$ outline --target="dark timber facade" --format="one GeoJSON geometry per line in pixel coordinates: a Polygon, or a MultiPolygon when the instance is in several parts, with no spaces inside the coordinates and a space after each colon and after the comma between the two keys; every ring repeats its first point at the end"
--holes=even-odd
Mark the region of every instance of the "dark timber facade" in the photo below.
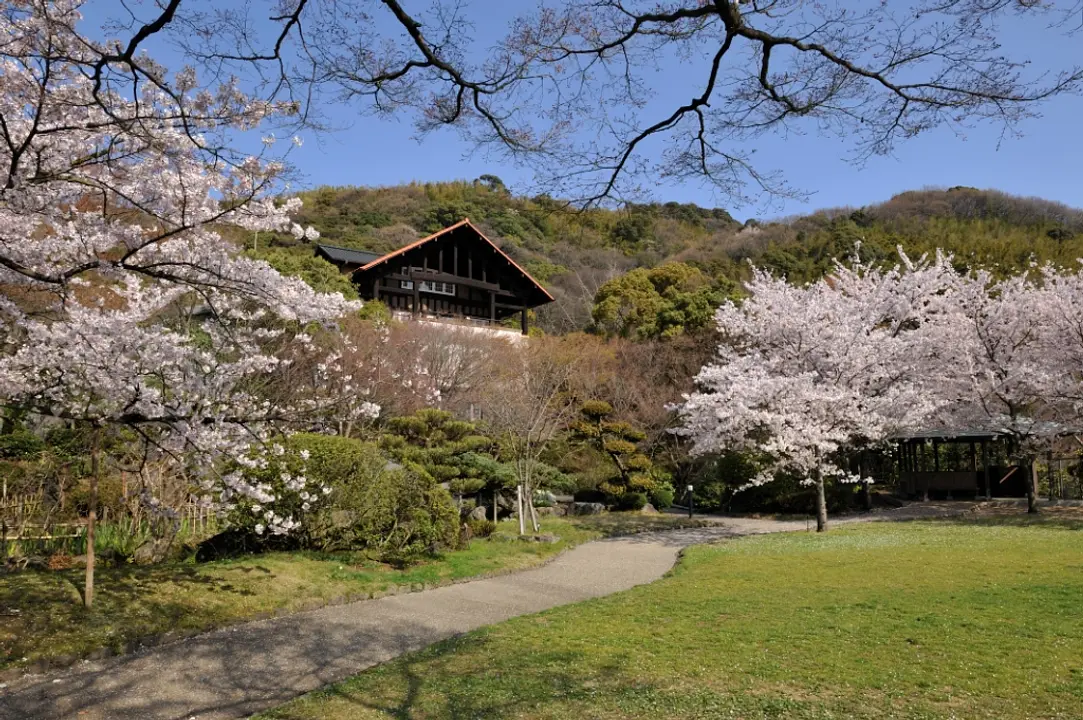
{"type": "Polygon", "coordinates": [[[552,297],[541,285],[478,230],[469,220],[465,220],[385,255],[321,245],[316,247],[316,254],[337,265],[343,273],[349,273],[362,299],[383,301],[393,312],[408,312],[415,316],[461,318],[494,325],[513,315],[519,315],[522,334],[528,334],[528,310],[553,301],[552,297]]]}

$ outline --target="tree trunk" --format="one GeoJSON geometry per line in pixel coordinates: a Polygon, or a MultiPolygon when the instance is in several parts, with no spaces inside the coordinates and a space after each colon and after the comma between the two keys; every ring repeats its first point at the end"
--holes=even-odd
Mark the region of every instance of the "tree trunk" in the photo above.
{"type": "Polygon", "coordinates": [[[1029,476],[1027,483],[1027,495],[1028,513],[1035,514],[1039,512],[1037,500],[1038,500],[1038,477],[1036,463],[1032,460],[1028,468],[1029,476]]]}
{"type": "Polygon", "coordinates": [[[517,486],[517,505],[519,525],[520,535],[525,535],[525,524],[523,498],[523,489],[521,484],[517,486]]]}
{"type": "Polygon", "coordinates": [[[534,533],[538,533],[540,528],[534,506],[533,502],[534,492],[532,465],[528,464],[526,470],[523,486],[523,494],[524,510],[528,515],[534,533]]]}
{"type": "Polygon", "coordinates": [[[533,503],[532,492],[527,499],[533,530],[537,534],[540,530],[540,526],[533,503]]]}
{"type": "Polygon", "coordinates": [[[98,491],[100,468],[100,428],[96,428],[94,432],[91,459],[90,493],[86,537],[86,564],[85,575],[84,604],[86,608],[90,608],[93,602],[94,588],[95,554],[95,529],[97,517],[98,491]]]}
{"type": "Polygon", "coordinates": [[[817,470],[816,478],[817,500],[817,532],[824,532],[828,529],[827,520],[827,507],[824,481],[821,473],[817,470]]]}
{"type": "Polygon", "coordinates": [[[872,510],[872,505],[871,488],[869,482],[862,482],[862,493],[863,505],[865,510],[872,510]]]}

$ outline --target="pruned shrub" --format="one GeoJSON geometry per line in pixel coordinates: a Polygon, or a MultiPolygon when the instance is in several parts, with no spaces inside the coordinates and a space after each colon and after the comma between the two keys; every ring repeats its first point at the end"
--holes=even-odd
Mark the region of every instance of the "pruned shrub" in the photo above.
{"type": "Polygon", "coordinates": [[[636,492],[625,492],[616,498],[615,509],[623,511],[638,511],[643,509],[647,503],[647,497],[644,493],[636,492]]]}
{"type": "Polygon", "coordinates": [[[650,492],[650,502],[657,510],[663,510],[672,506],[675,496],[675,491],[672,485],[668,482],[659,482],[655,488],[650,492]]]}
{"type": "Polygon", "coordinates": [[[477,538],[486,538],[490,536],[495,532],[497,525],[494,521],[486,519],[481,519],[471,518],[465,521],[471,532],[472,537],[477,538]]]}
{"type": "Polygon", "coordinates": [[[600,503],[604,503],[609,499],[606,493],[597,489],[583,489],[574,493],[573,497],[575,502],[600,503]]]}
{"type": "Polygon", "coordinates": [[[459,514],[449,494],[426,474],[391,465],[374,445],[339,437],[330,443],[322,441],[325,449],[336,448],[343,454],[324,463],[315,448],[310,452],[310,466],[320,479],[331,487],[331,495],[305,526],[306,546],[327,551],[362,549],[371,551],[384,558],[396,558],[402,562],[408,557],[456,545],[458,541],[459,514]]]}

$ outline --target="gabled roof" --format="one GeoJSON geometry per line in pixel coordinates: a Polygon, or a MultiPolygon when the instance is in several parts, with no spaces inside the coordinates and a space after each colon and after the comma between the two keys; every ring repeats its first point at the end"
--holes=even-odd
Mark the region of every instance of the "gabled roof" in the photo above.
{"type": "Polygon", "coordinates": [[[459,228],[468,227],[472,230],[483,240],[490,245],[497,254],[502,257],[528,280],[547,298],[547,302],[555,301],[553,296],[536,280],[525,270],[513,260],[479,230],[469,219],[465,219],[428,236],[420,239],[388,254],[376,257],[358,269],[359,272],[367,271],[407,252],[439,238],[459,228]]]}
{"type": "Polygon", "coordinates": [[[321,244],[317,244],[315,253],[324,255],[329,260],[340,263],[355,264],[361,266],[369,263],[381,257],[380,253],[375,253],[366,251],[321,244]]]}

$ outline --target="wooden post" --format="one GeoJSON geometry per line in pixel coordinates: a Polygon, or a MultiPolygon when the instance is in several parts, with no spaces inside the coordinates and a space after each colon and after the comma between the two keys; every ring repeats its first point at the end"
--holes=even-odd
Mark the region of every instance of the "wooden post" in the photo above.
{"type": "Polygon", "coordinates": [[[939,441],[935,439],[933,441],[934,465],[934,472],[940,472],[940,462],[939,441]]]}
{"type": "Polygon", "coordinates": [[[88,518],[86,534],[86,562],[84,596],[84,605],[88,608],[92,607],[94,593],[95,539],[95,528],[97,515],[98,490],[100,474],[100,450],[101,428],[95,428],[92,442],[90,492],[88,518]]]}
{"type": "Polygon", "coordinates": [[[989,470],[988,441],[987,439],[982,439],[982,458],[984,475],[985,495],[986,501],[991,500],[991,487],[989,470]]]}
{"type": "Polygon", "coordinates": [[[864,509],[868,510],[872,510],[872,502],[870,485],[867,479],[864,479],[864,472],[865,468],[863,463],[864,451],[858,457],[858,475],[863,478],[861,482],[864,509]]]}
{"type": "Polygon", "coordinates": [[[6,565],[7,555],[7,525],[6,521],[7,507],[7,478],[5,475],[2,482],[2,500],[0,500],[0,565],[6,565]]]}
{"type": "Polygon", "coordinates": [[[1056,496],[1054,488],[1053,456],[1050,450],[1047,454],[1047,471],[1048,493],[1048,497],[1051,502],[1055,500],[1056,496]]]}
{"type": "Polygon", "coordinates": [[[970,454],[970,469],[974,476],[975,488],[975,500],[980,496],[980,486],[978,485],[977,472],[976,448],[975,443],[972,439],[969,444],[970,454]]]}
{"type": "Polygon", "coordinates": [[[490,322],[495,325],[496,319],[496,291],[490,291],[490,322]]]}
{"type": "Polygon", "coordinates": [[[524,336],[528,335],[528,322],[527,309],[525,305],[524,305],[521,311],[521,332],[524,336]]]}
{"type": "Polygon", "coordinates": [[[420,301],[419,286],[420,284],[416,274],[411,271],[410,275],[413,295],[412,296],[412,312],[415,317],[420,314],[420,301]]]}
{"type": "Polygon", "coordinates": [[[541,529],[533,503],[532,498],[528,496],[526,503],[530,513],[533,530],[534,533],[538,533],[541,529]]]}
{"type": "MultiPolygon", "coordinates": [[[[927,472],[923,475],[922,501],[926,502],[929,501],[929,487],[930,477],[927,472]]],[[[934,469],[938,471],[938,457],[934,461],[934,469]]],[[[933,444],[934,454],[937,448],[936,442],[934,439],[933,444]]]]}

